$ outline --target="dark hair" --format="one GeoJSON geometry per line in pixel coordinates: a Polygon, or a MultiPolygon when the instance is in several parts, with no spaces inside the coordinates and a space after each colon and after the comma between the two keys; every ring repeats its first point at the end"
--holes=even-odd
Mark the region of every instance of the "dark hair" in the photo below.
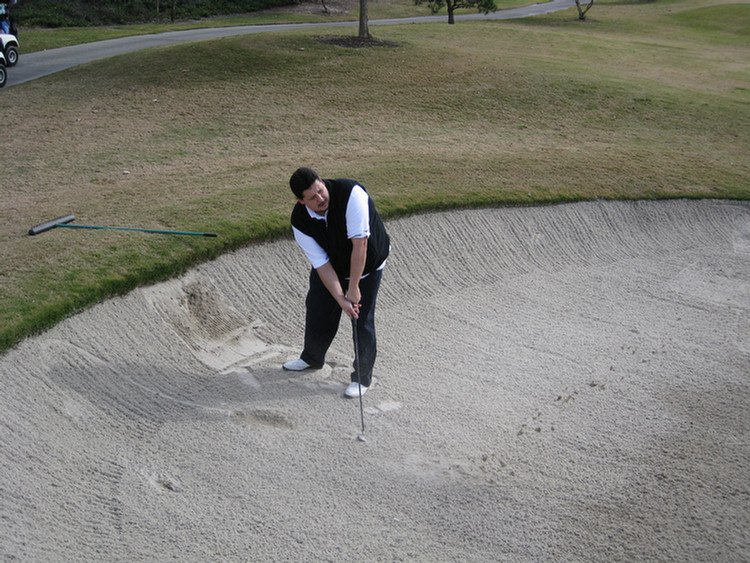
{"type": "Polygon", "coordinates": [[[312,169],[307,167],[299,167],[290,178],[290,187],[295,196],[299,199],[303,199],[303,192],[311,187],[314,182],[321,177],[312,169]]]}

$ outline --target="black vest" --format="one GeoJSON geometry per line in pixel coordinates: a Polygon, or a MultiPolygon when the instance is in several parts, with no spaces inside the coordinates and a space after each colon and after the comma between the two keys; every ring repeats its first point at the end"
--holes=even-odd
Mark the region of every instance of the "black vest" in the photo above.
{"type": "MultiPolygon", "coordinates": [[[[352,180],[344,179],[323,180],[328,190],[330,198],[326,221],[310,217],[306,206],[298,202],[294,207],[291,217],[291,224],[301,232],[313,238],[327,253],[334,269],[340,279],[349,278],[352,248],[352,242],[347,238],[346,211],[350,195],[355,185],[362,185],[352,180]]],[[[390,240],[382,221],[375,208],[372,198],[368,197],[370,232],[367,247],[367,256],[363,275],[376,271],[383,263],[389,254],[390,240]]]]}

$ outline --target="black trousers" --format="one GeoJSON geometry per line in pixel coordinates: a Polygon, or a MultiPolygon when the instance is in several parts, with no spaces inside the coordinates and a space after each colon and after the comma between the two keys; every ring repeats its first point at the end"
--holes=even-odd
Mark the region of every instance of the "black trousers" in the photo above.
{"type": "MultiPolygon", "coordinates": [[[[324,364],[326,354],[338,331],[342,310],[323,283],[316,270],[312,269],[310,275],[309,289],[306,300],[306,319],[304,349],[300,358],[315,368],[321,368],[324,364]]],[[[377,344],[374,320],[376,302],[383,271],[376,271],[360,280],[361,306],[357,323],[361,384],[367,387],[371,384],[372,373],[377,353],[377,344]]],[[[356,359],[350,381],[357,381],[356,359]]]]}

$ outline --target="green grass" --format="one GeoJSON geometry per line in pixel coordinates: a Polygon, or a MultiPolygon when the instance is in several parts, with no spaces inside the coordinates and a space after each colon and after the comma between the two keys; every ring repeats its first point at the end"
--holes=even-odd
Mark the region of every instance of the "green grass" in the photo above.
{"type": "Polygon", "coordinates": [[[314,35],[356,33],[339,29],[262,34],[153,49],[93,63],[3,91],[5,135],[0,143],[3,156],[3,197],[0,204],[0,346],[3,350],[82,308],[145,283],[166,279],[200,262],[250,243],[289,235],[288,217],[293,200],[286,181],[298,165],[311,165],[327,176],[348,176],[362,180],[387,218],[430,209],[564,202],[598,198],[750,198],[750,72],[747,67],[748,43],[743,5],[691,0],[640,3],[604,0],[590,10],[588,23],[577,22],[575,10],[520,21],[390,26],[373,29],[376,37],[397,42],[396,48],[346,49],[315,41],[314,35]],[[35,237],[25,235],[30,225],[73,212],[78,223],[217,232],[220,238],[177,237],[61,228],[35,237]]]}
{"type": "Polygon", "coordinates": [[[673,20],[686,28],[694,30],[702,36],[712,41],[734,43],[742,38],[750,39],[750,4],[727,4],[707,6],[679,12],[672,15],[673,20]]]}

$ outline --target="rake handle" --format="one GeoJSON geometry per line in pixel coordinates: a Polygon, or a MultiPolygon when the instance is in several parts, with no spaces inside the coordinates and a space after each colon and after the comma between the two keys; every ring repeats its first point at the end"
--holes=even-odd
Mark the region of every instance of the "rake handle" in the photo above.
{"type": "Polygon", "coordinates": [[[105,226],[88,225],[68,224],[59,224],[53,226],[60,227],[86,229],[103,229],[112,230],[133,231],[150,233],[163,234],[186,235],[194,236],[215,237],[219,236],[215,233],[207,233],[197,232],[179,231],[163,230],[139,228],[105,226]]]}
{"type": "Polygon", "coordinates": [[[199,232],[177,231],[137,228],[104,226],[68,224],[75,220],[75,215],[66,215],[32,227],[29,231],[29,235],[35,235],[43,233],[57,227],[61,227],[87,229],[107,229],[112,230],[135,231],[151,233],[213,237],[217,237],[217,233],[205,233],[199,232]]]}

